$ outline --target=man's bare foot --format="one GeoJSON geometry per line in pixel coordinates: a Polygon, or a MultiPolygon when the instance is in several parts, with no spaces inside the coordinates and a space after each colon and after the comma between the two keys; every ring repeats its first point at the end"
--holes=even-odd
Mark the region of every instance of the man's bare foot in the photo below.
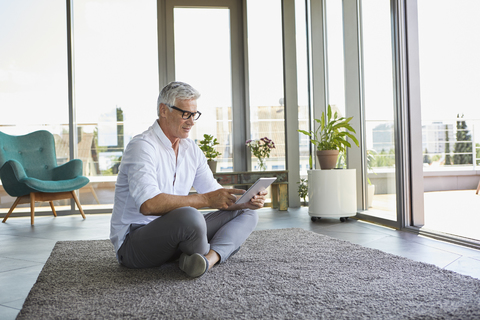
{"type": "Polygon", "coordinates": [[[209,269],[213,267],[220,259],[220,257],[218,253],[213,250],[210,250],[205,257],[208,261],[209,265],[209,269]]]}

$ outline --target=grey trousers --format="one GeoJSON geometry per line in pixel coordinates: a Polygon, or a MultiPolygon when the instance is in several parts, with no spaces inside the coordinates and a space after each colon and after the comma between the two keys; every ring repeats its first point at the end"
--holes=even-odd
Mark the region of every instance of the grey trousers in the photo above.
{"type": "Polygon", "coordinates": [[[183,207],[174,210],[163,216],[145,225],[131,225],[130,231],[118,252],[118,256],[122,265],[131,268],[145,268],[159,266],[166,262],[176,260],[183,251],[187,254],[199,253],[205,256],[211,248],[220,255],[220,263],[225,262],[245,241],[257,225],[258,219],[257,211],[248,209],[233,211],[220,210],[208,213],[204,215],[196,209],[191,207],[183,207]]]}

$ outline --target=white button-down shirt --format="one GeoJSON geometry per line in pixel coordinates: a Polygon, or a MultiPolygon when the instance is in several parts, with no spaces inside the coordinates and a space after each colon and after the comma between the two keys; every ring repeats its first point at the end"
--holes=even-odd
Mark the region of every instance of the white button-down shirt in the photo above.
{"type": "Polygon", "coordinates": [[[223,187],[216,181],[207,163],[206,157],[192,139],[182,139],[179,144],[178,157],[176,157],[171,142],[166,136],[156,120],[149,129],[131,140],[124,151],[116,183],[114,205],[111,220],[111,229],[110,238],[117,252],[128,233],[131,224],[147,224],[160,216],[146,216],[140,213],[140,207],[146,201],[162,193],[176,195],[189,195],[192,185],[198,193],[207,193],[223,187]]]}

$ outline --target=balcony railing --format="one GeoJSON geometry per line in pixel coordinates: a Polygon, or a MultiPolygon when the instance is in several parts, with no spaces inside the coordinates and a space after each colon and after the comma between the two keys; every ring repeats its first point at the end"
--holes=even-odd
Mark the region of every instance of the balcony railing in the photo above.
{"type": "MultiPolygon", "coordinates": [[[[424,191],[476,189],[480,176],[480,119],[473,119],[459,118],[457,119],[443,119],[431,121],[423,121],[422,126],[422,142],[424,174],[424,191]]],[[[368,177],[372,183],[377,185],[376,193],[383,194],[395,188],[395,176],[394,128],[392,121],[372,121],[367,123],[368,130],[367,135],[370,139],[368,149],[374,155],[369,163],[368,177]]]]}
{"type": "MultiPolygon", "coordinates": [[[[429,171],[472,170],[476,170],[480,163],[480,119],[474,119],[459,118],[455,119],[444,119],[422,122],[422,143],[424,170],[429,171]]],[[[393,122],[389,121],[368,121],[367,124],[368,150],[374,151],[374,158],[371,167],[379,169],[393,168],[395,163],[394,134],[394,129],[393,122]]]]}

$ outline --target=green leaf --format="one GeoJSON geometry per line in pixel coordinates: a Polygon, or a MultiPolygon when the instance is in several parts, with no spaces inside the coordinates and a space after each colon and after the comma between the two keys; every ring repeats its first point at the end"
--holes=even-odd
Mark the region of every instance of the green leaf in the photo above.
{"type": "Polygon", "coordinates": [[[349,133],[347,133],[347,135],[357,146],[358,148],[359,144],[359,143],[356,137],[353,135],[349,133]]]}
{"type": "Polygon", "coordinates": [[[320,119],[314,119],[318,125],[315,131],[311,131],[297,130],[309,136],[312,144],[316,145],[318,150],[333,150],[337,149],[340,151],[345,152],[347,147],[351,147],[351,143],[346,140],[349,138],[358,146],[358,141],[354,135],[356,132],[353,127],[349,123],[354,117],[344,118],[346,117],[339,117],[339,113],[335,112],[332,119],[332,109],[330,104],[325,112],[322,112],[322,115],[320,119]]]}
{"type": "Polygon", "coordinates": [[[299,130],[301,129],[297,130],[299,132],[303,134],[311,137],[312,135],[312,133],[310,132],[304,131],[306,130],[299,130]]]}

